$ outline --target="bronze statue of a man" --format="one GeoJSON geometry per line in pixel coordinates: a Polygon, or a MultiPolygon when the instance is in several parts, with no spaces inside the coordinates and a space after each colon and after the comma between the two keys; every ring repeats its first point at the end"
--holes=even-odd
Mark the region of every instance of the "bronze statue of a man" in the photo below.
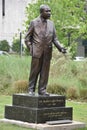
{"type": "Polygon", "coordinates": [[[50,61],[52,56],[52,46],[53,42],[54,44],[60,52],[65,53],[66,53],[66,51],[60,44],[56,36],[56,31],[53,23],[50,19],[49,21],[51,14],[51,10],[49,6],[47,5],[41,5],[40,8],[40,16],[36,18],[32,21],[31,22],[27,33],[25,37],[25,43],[26,45],[29,49],[32,56],[31,67],[30,75],[29,80],[29,93],[30,95],[34,95],[35,94],[35,90],[38,77],[39,77],[38,88],[38,94],[40,95],[49,96],[49,93],[46,92],[46,89],[48,81],[50,65],[50,61]]]}

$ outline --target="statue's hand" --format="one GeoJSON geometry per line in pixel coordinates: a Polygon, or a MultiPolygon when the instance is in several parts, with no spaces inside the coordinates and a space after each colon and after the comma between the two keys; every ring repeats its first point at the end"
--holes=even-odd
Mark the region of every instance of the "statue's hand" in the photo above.
{"type": "Polygon", "coordinates": [[[25,42],[26,45],[30,53],[31,56],[32,54],[32,44],[29,42],[25,42]]]}
{"type": "Polygon", "coordinates": [[[31,43],[30,42],[26,42],[26,45],[29,50],[30,50],[31,43]]]}
{"type": "Polygon", "coordinates": [[[66,48],[62,48],[61,51],[61,52],[65,54],[66,52],[67,54],[66,48]]]}

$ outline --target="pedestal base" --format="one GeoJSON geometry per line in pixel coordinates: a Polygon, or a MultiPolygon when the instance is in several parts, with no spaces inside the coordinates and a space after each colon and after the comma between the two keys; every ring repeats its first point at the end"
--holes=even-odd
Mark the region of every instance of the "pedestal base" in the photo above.
{"type": "Polygon", "coordinates": [[[25,94],[15,94],[17,95],[13,95],[13,105],[11,106],[5,106],[5,118],[10,119],[18,120],[26,122],[35,123],[44,123],[48,121],[65,120],[72,120],[72,108],[70,107],[65,107],[65,98],[64,96],[52,95],[47,97],[43,96],[37,96],[39,95],[34,96],[30,96],[25,94]]]}

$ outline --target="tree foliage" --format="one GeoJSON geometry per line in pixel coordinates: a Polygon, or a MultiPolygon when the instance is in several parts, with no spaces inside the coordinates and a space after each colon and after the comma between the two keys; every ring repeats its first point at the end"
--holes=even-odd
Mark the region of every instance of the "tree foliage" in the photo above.
{"type": "Polygon", "coordinates": [[[3,40],[1,41],[0,42],[0,50],[9,52],[10,48],[9,44],[7,40],[3,40]]]}
{"type": "Polygon", "coordinates": [[[18,38],[14,38],[13,41],[12,45],[12,49],[13,51],[18,53],[19,51],[20,53],[20,39],[18,38]]]}
{"type": "Polygon", "coordinates": [[[87,4],[86,0],[37,0],[37,3],[32,4],[34,3],[28,4],[28,6],[26,8],[26,18],[27,18],[25,22],[26,30],[28,29],[29,24],[31,20],[38,16],[39,12],[39,8],[41,4],[48,4],[51,8],[52,12],[52,16],[51,17],[52,21],[54,21],[56,29],[57,35],[59,39],[60,42],[64,44],[64,46],[68,46],[69,39],[68,35],[69,33],[71,37],[70,42],[70,43],[74,43],[76,42],[75,39],[79,38],[77,37],[82,37],[87,38],[87,4]]]}
{"type": "MultiPolygon", "coordinates": [[[[20,41],[20,38],[19,35],[16,35],[15,37],[13,37],[12,48],[13,51],[17,53],[21,53],[21,46],[22,46],[22,52],[24,50],[24,47],[23,44],[21,43],[22,41],[20,41]],[[21,44],[22,44],[22,45],[21,44]]],[[[21,39],[21,40],[23,40],[21,39]]]]}

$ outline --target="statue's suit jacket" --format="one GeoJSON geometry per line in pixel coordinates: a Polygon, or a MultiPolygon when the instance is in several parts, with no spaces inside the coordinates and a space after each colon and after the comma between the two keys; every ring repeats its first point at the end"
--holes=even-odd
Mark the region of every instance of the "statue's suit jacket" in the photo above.
{"type": "Polygon", "coordinates": [[[30,48],[31,55],[34,57],[39,58],[40,58],[43,53],[44,53],[44,54],[47,59],[51,59],[52,53],[52,46],[53,42],[54,44],[58,49],[60,52],[62,48],[56,36],[56,33],[54,25],[52,21],[51,20],[47,20],[47,24],[45,32],[43,32],[43,23],[40,17],[37,17],[37,18],[33,20],[30,24],[28,31],[25,37],[25,42],[28,48],[30,48]]]}

